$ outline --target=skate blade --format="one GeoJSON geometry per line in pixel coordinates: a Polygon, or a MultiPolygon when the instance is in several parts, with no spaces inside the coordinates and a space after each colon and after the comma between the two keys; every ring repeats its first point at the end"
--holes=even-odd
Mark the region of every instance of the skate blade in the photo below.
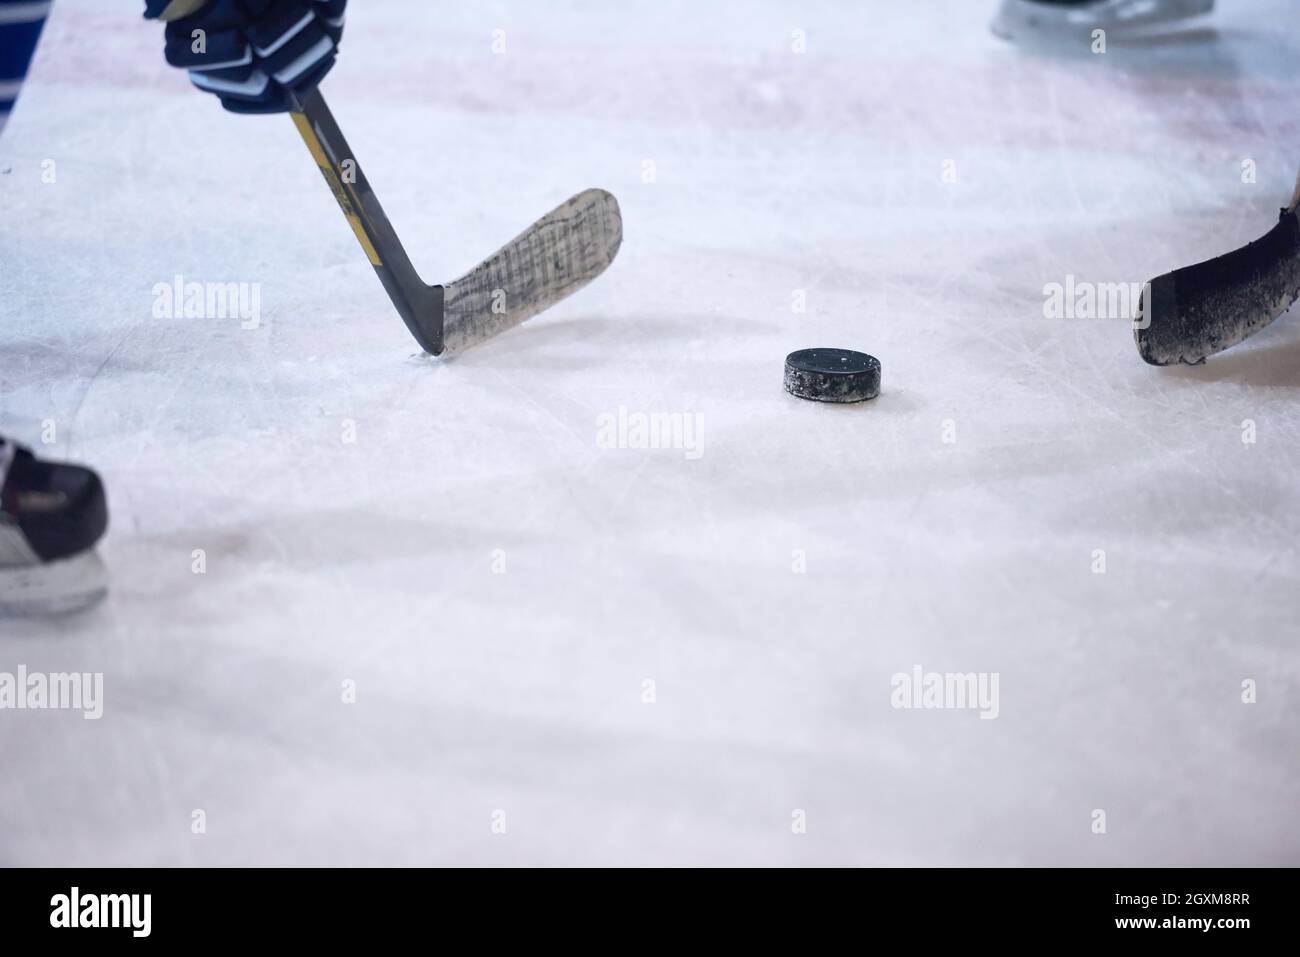
{"type": "Polygon", "coordinates": [[[107,570],[97,552],[90,550],[64,560],[32,566],[0,570],[0,617],[23,618],[67,616],[87,610],[97,604],[106,596],[108,588],[107,570]]]}
{"type": "Polygon", "coordinates": [[[1101,5],[1077,7],[1068,6],[1054,7],[1025,0],[1003,0],[991,26],[992,32],[1003,39],[1013,41],[1037,40],[1042,41],[1069,40],[1097,29],[1112,30],[1127,30],[1178,24],[1213,11],[1215,0],[1139,0],[1109,8],[1101,5]]]}

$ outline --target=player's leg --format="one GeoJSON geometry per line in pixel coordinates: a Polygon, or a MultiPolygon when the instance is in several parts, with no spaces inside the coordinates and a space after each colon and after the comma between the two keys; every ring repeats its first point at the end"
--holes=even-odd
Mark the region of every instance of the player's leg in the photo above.
{"type": "Polygon", "coordinates": [[[27,71],[51,4],[46,0],[42,2],[27,0],[0,0],[0,131],[2,131],[16,100],[27,71]]]}
{"type": "MultiPolygon", "coordinates": [[[[83,467],[44,462],[6,436],[0,436],[0,614],[70,612],[94,602],[105,592],[105,575],[94,547],[107,526],[107,511],[102,483],[95,473],[83,467]]],[[[26,0],[0,0],[0,130],[16,102],[51,3],[26,0]]]]}

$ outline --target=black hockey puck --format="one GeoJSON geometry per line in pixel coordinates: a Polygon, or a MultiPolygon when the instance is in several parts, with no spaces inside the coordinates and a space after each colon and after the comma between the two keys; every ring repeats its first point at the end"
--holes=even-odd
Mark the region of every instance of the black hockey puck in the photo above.
{"type": "Polygon", "coordinates": [[[874,356],[849,350],[820,348],[795,351],[787,357],[785,364],[784,386],[787,392],[797,397],[821,402],[850,403],[872,399],[879,395],[881,383],[881,364],[874,356]]]}

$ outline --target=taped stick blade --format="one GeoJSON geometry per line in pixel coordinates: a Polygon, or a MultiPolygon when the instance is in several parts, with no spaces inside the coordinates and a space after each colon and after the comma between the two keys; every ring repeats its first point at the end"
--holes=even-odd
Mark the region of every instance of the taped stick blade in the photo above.
{"type": "Polygon", "coordinates": [[[444,350],[451,355],[522,323],[578,291],[610,267],[622,243],[622,213],[613,194],[592,188],[568,200],[467,274],[444,287],[444,350]]]}

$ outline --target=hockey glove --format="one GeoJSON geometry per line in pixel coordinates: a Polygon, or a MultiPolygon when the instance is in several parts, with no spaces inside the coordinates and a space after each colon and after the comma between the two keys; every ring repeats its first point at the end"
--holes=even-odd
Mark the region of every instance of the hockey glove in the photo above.
{"type": "Polygon", "coordinates": [[[344,25],[346,0],[179,0],[146,0],[146,18],[167,20],[165,56],[170,65],[188,70],[193,84],[218,96],[226,109],[238,113],[276,113],[288,111],[306,98],[333,67],[344,25]]]}

